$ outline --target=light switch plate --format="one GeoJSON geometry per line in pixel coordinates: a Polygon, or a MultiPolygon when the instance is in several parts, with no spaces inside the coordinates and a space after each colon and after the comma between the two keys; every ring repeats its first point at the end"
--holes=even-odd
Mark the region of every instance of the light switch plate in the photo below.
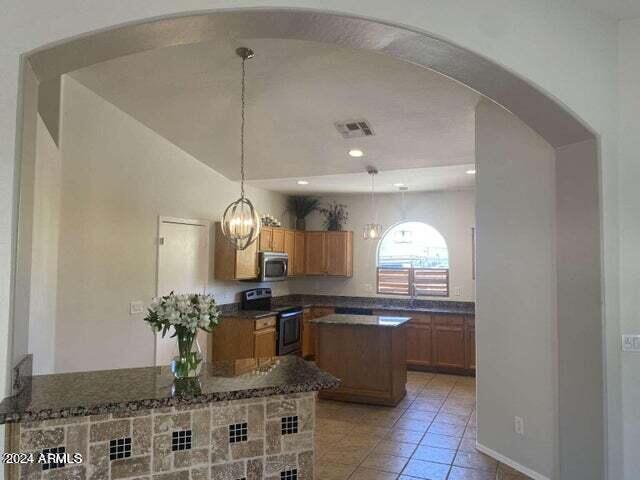
{"type": "Polygon", "coordinates": [[[640,335],[622,335],[622,351],[629,352],[640,352],[640,335]]]}
{"type": "Polygon", "coordinates": [[[140,301],[133,301],[131,302],[130,303],[130,315],[135,315],[144,313],[144,303],[140,301]]]}

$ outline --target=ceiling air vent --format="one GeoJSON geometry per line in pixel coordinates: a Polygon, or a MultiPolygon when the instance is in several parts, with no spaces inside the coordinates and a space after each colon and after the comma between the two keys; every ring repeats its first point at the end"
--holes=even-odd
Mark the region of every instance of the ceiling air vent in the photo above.
{"type": "Polygon", "coordinates": [[[353,120],[342,122],[336,122],[335,125],[337,129],[344,138],[353,138],[360,137],[373,136],[374,134],[373,130],[368,122],[363,119],[358,120],[353,120]]]}

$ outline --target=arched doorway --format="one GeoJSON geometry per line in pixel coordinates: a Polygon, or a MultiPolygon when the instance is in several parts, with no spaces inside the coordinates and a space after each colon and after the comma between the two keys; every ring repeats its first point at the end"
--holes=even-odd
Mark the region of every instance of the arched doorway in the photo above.
{"type": "MultiPolygon", "coordinates": [[[[23,240],[29,238],[28,229],[30,215],[28,158],[32,140],[34,113],[39,112],[55,138],[58,127],[60,75],[99,62],[144,50],[184,43],[194,43],[226,36],[241,38],[283,38],[311,40],[370,50],[429,68],[465,84],[501,105],[518,117],[555,148],[594,140],[593,134],[555,101],[507,70],[473,53],[422,33],[403,28],[354,17],[306,11],[265,10],[209,13],[156,20],[120,27],[75,39],[25,56],[23,96],[23,167],[19,229],[23,240]]],[[[21,305],[28,296],[27,279],[21,277],[21,264],[31,256],[27,245],[21,244],[18,251],[16,289],[21,295],[14,300],[14,326],[13,359],[25,352],[28,329],[24,322],[24,309],[21,305]]],[[[581,417],[581,411],[560,413],[566,421],[555,446],[576,439],[584,434],[579,425],[595,419],[581,417]]],[[[563,286],[563,295],[558,297],[558,322],[573,320],[570,307],[574,302],[573,296],[580,288],[580,282],[573,276],[563,286]]],[[[565,387],[572,382],[572,369],[561,370],[554,382],[566,388],[558,388],[557,404],[564,404],[563,395],[575,392],[565,387]]],[[[560,246],[556,259],[558,271],[575,267],[575,257],[562,255],[564,246],[560,246]]],[[[556,339],[560,357],[565,349],[562,335],[572,335],[568,327],[556,339]]],[[[571,171],[560,171],[559,183],[571,185],[571,171]]],[[[602,372],[592,379],[594,391],[602,388],[602,372]]],[[[599,473],[603,467],[596,455],[590,470],[599,473]]],[[[568,465],[571,459],[561,457],[552,461],[559,465],[568,465]]],[[[559,223],[557,237],[564,238],[563,229],[572,227],[559,223]]],[[[581,272],[589,278],[600,277],[600,271],[581,272]]],[[[589,164],[590,173],[597,178],[597,164],[589,164]]],[[[583,253],[599,259],[600,249],[583,253]]],[[[599,308],[594,316],[600,322],[601,314],[599,308]]]]}

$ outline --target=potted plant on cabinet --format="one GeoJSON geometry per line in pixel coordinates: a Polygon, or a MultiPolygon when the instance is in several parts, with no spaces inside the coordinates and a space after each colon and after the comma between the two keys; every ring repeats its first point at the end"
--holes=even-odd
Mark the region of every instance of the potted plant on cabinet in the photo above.
{"type": "Polygon", "coordinates": [[[332,231],[340,231],[348,219],[349,215],[348,211],[346,210],[347,206],[333,201],[318,210],[324,217],[324,225],[327,230],[332,231]]]}
{"type": "Polygon", "coordinates": [[[294,214],[296,218],[295,227],[298,230],[305,230],[306,226],[306,217],[311,213],[319,208],[320,202],[318,198],[307,196],[291,196],[288,200],[288,211],[294,214]]]}

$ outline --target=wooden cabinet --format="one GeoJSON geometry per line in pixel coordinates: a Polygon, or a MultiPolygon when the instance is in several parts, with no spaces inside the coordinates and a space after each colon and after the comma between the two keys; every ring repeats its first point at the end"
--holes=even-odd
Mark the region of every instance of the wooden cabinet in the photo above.
{"type": "Polygon", "coordinates": [[[313,358],[315,355],[315,325],[309,322],[312,319],[329,315],[335,313],[335,309],[332,307],[314,307],[310,309],[306,308],[303,312],[303,327],[302,344],[303,358],[313,358]]]}
{"type": "Polygon", "coordinates": [[[273,252],[277,252],[281,253],[285,251],[285,229],[275,228],[272,231],[272,242],[271,247],[273,252]]]}
{"type": "Polygon", "coordinates": [[[245,250],[236,250],[224,237],[220,223],[215,223],[215,245],[214,274],[216,279],[221,280],[244,280],[257,278],[258,273],[257,246],[256,241],[245,250]]]}
{"type": "Polygon", "coordinates": [[[305,232],[305,275],[322,275],[350,277],[352,275],[353,241],[353,232],[346,231],[334,232],[323,232],[316,231],[312,232],[305,232]]]}
{"type": "Polygon", "coordinates": [[[332,276],[341,276],[350,277],[352,274],[352,249],[353,241],[352,232],[325,232],[326,252],[326,274],[332,276]]]}
{"type": "Polygon", "coordinates": [[[305,232],[305,275],[325,275],[326,267],[325,232],[305,232]]]}
{"type": "Polygon", "coordinates": [[[259,244],[258,249],[260,251],[272,251],[273,228],[267,227],[262,227],[260,231],[259,240],[258,239],[259,244]]]}
{"type": "Polygon", "coordinates": [[[291,230],[284,230],[284,251],[288,256],[288,276],[295,276],[294,265],[296,256],[295,247],[295,231],[291,230]]]}
{"type": "Polygon", "coordinates": [[[475,333],[475,321],[474,317],[467,317],[465,320],[465,366],[468,370],[475,371],[476,365],[475,333]]]}
{"type": "Polygon", "coordinates": [[[289,258],[289,266],[290,270],[295,276],[304,275],[305,271],[305,236],[304,232],[298,231],[294,231],[294,254],[293,259],[289,258]]]}
{"type": "Polygon", "coordinates": [[[209,361],[228,360],[234,360],[250,358],[270,357],[276,355],[276,316],[260,318],[253,321],[245,318],[225,317],[209,336],[209,361]]]}
{"type": "Polygon", "coordinates": [[[412,318],[407,327],[407,365],[413,367],[431,367],[433,363],[432,354],[433,337],[432,332],[432,320],[430,315],[420,314],[409,314],[412,318]]]}
{"type": "Polygon", "coordinates": [[[464,318],[451,315],[449,316],[435,317],[433,329],[433,362],[436,367],[463,369],[465,368],[465,339],[464,318]]]}

